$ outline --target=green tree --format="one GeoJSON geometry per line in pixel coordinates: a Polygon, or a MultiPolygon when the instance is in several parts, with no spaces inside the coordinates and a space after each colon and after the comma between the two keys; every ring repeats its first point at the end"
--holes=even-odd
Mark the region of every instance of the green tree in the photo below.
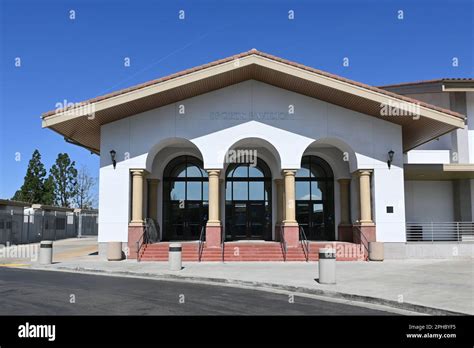
{"type": "Polygon", "coordinates": [[[44,182],[46,174],[46,171],[42,162],[41,161],[41,156],[40,152],[36,149],[33,153],[31,158],[29,162],[26,174],[24,178],[24,182],[20,189],[16,191],[16,192],[12,199],[15,200],[38,204],[43,204],[44,182]]]}
{"type": "Polygon", "coordinates": [[[54,179],[52,175],[49,175],[47,179],[44,182],[43,189],[42,204],[50,205],[54,205],[56,200],[55,193],[55,184],[54,179]]]}
{"type": "Polygon", "coordinates": [[[77,195],[78,191],[77,179],[78,173],[75,167],[75,161],[71,161],[67,153],[59,153],[55,163],[50,169],[50,173],[54,181],[54,193],[56,204],[63,207],[70,207],[73,199],[77,195]]]}

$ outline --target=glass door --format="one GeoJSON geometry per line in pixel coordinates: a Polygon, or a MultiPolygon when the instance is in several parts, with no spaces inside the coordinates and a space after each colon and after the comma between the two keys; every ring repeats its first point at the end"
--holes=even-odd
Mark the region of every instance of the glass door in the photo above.
{"type": "Polygon", "coordinates": [[[247,229],[248,225],[247,216],[247,205],[245,202],[241,203],[234,202],[233,211],[233,224],[231,228],[232,239],[247,239],[247,229]]]}
{"type": "Polygon", "coordinates": [[[248,202],[248,224],[247,239],[263,239],[266,227],[266,215],[265,206],[264,202],[248,202]]]}
{"type": "Polygon", "coordinates": [[[258,159],[257,166],[251,166],[248,164],[240,164],[230,165],[227,171],[226,180],[226,240],[251,239],[260,239],[271,240],[271,227],[272,223],[271,214],[271,174],[267,165],[262,161],[258,159]]]}
{"type": "Polygon", "coordinates": [[[186,204],[187,205],[186,210],[186,233],[185,238],[190,240],[194,240],[199,238],[201,225],[202,225],[202,206],[201,202],[188,201],[186,204]]]}

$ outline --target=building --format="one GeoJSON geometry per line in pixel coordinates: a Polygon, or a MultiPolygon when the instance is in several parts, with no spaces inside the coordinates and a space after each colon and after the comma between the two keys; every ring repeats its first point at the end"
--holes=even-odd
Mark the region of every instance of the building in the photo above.
{"type": "MultiPolygon", "coordinates": [[[[474,118],[473,80],[450,80],[376,88],[257,51],[247,52],[83,102],[72,107],[43,114],[43,126],[62,134],[67,140],[100,155],[99,222],[100,254],[104,253],[106,242],[117,241],[129,246],[129,258],[137,257],[150,242],[178,241],[201,241],[206,243],[190,243],[194,249],[216,258],[222,248],[241,240],[260,241],[260,248],[244,248],[245,243],[238,244],[249,253],[264,253],[263,245],[274,246],[280,243],[284,254],[305,247],[307,241],[320,242],[337,241],[343,246],[354,242],[365,246],[372,241],[384,242],[386,255],[403,258],[408,249],[407,237],[420,241],[433,239],[432,225],[443,222],[450,225],[440,238],[446,241],[459,242],[459,221],[471,222],[474,172],[472,136],[466,125],[466,115],[474,118]]],[[[472,234],[472,224],[463,225],[465,236],[472,234]]]]}

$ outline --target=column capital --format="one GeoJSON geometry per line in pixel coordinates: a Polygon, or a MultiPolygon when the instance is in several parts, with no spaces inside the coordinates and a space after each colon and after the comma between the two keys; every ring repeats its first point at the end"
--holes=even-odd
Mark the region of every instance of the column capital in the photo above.
{"type": "Polygon", "coordinates": [[[209,176],[219,176],[221,171],[220,169],[208,169],[206,170],[209,176]]]}
{"type": "Polygon", "coordinates": [[[360,176],[370,176],[373,171],[372,169],[361,169],[357,171],[357,175],[360,176]]]}
{"type": "Polygon", "coordinates": [[[283,169],[282,172],[284,176],[295,176],[295,175],[297,171],[296,169],[283,169]]]}
{"type": "Polygon", "coordinates": [[[144,169],[130,169],[130,173],[131,171],[132,175],[137,176],[142,176],[146,175],[147,171],[144,169]]]}
{"type": "Polygon", "coordinates": [[[350,178],[341,178],[336,180],[339,182],[337,183],[342,184],[348,184],[352,181],[351,180],[350,178]]]}

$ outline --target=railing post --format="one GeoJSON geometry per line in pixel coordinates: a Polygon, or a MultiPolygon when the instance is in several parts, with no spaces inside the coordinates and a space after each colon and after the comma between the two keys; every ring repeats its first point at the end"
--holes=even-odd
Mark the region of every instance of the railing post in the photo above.
{"type": "Polygon", "coordinates": [[[55,211],[54,214],[54,240],[56,240],[57,228],[56,223],[57,225],[57,211],[55,211]]]}
{"type": "Polygon", "coordinates": [[[431,240],[433,244],[434,241],[434,230],[433,221],[431,221],[431,240]]]}
{"type": "Polygon", "coordinates": [[[78,238],[82,238],[82,228],[83,228],[82,224],[82,220],[83,216],[82,217],[82,212],[79,212],[78,215],[78,231],[77,236],[78,238]]]}

